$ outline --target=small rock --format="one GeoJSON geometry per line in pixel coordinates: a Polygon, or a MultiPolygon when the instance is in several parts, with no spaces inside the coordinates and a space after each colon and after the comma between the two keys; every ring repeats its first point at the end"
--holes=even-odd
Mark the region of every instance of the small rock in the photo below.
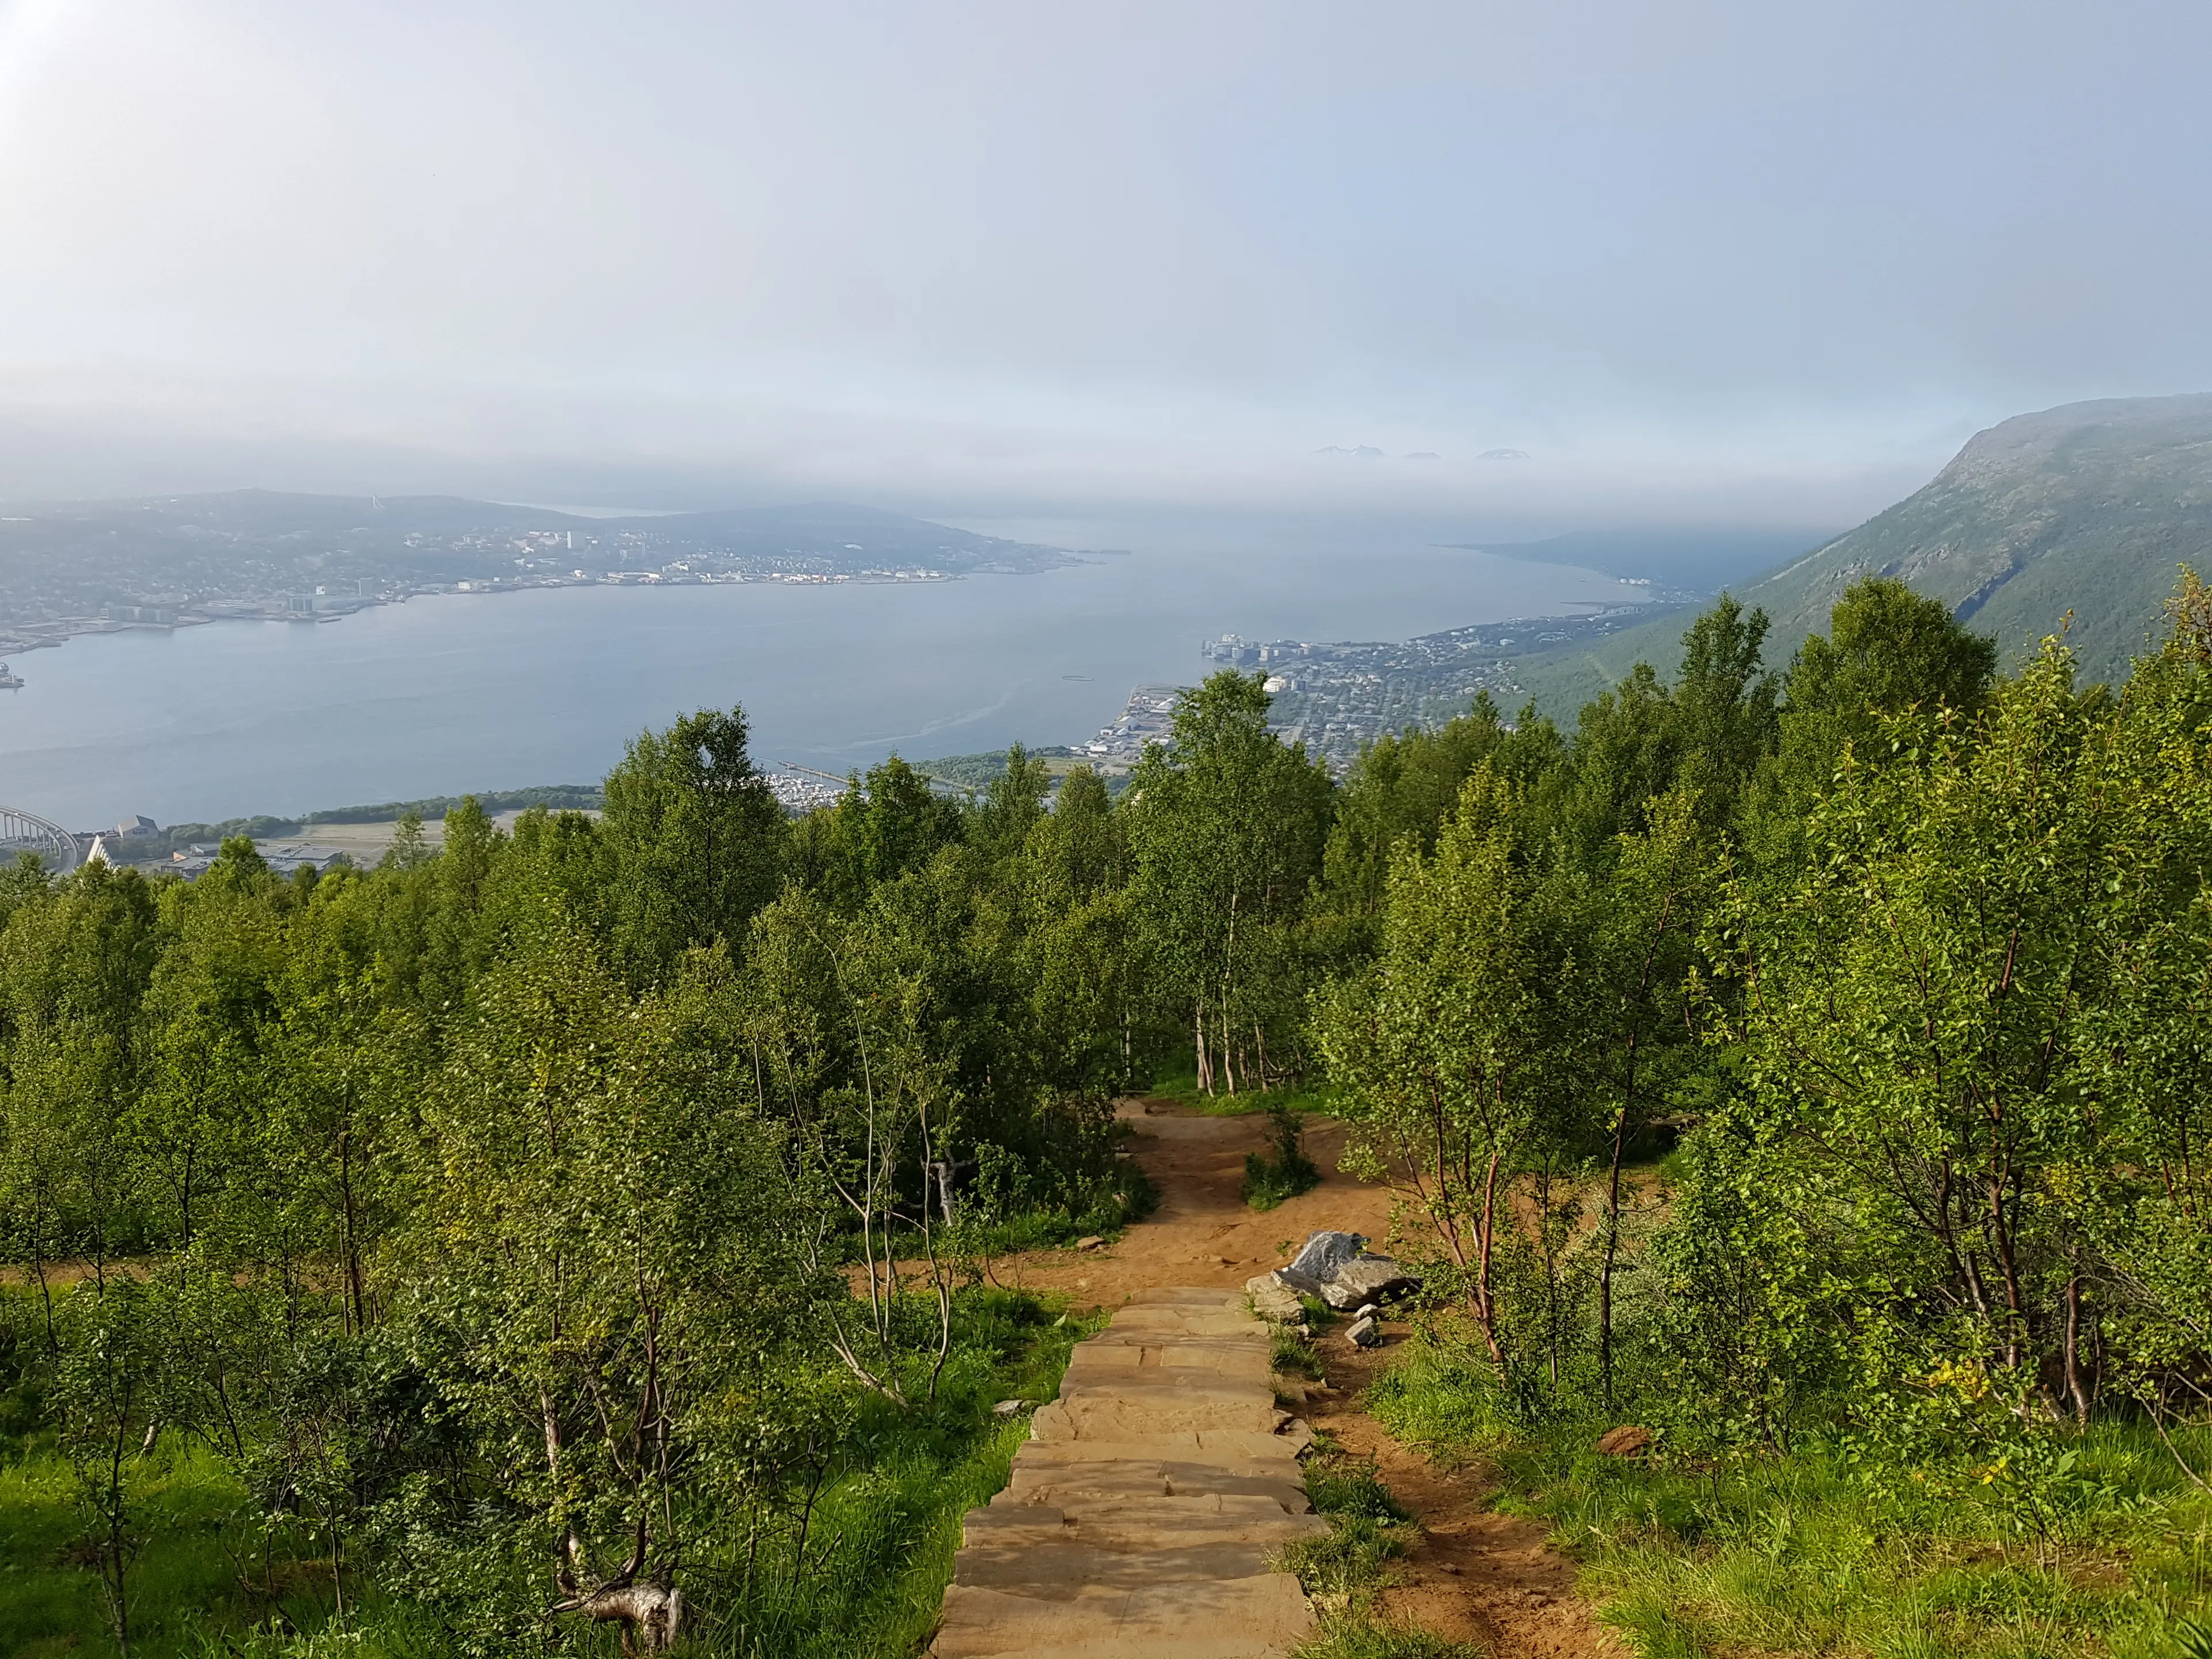
{"type": "Polygon", "coordinates": [[[1357,1320],[1346,1332],[1346,1339],[1357,1346],[1364,1348],[1380,1346],[1383,1339],[1378,1322],[1371,1316],[1357,1320]]]}
{"type": "Polygon", "coordinates": [[[1381,1310],[1377,1304],[1372,1302],[1368,1302],[1358,1308],[1353,1314],[1354,1320],[1378,1316],[1381,1310]]]}
{"type": "Polygon", "coordinates": [[[1621,1425],[1609,1431],[1597,1441],[1596,1449],[1602,1455],[1622,1457],[1638,1457],[1650,1446],[1652,1437],[1649,1429],[1636,1425],[1621,1425]]]}
{"type": "Polygon", "coordinates": [[[1003,1419],[1012,1417],[1028,1408],[1030,1403],[1024,1400],[1010,1399],[996,1402],[992,1408],[994,1416],[1003,1419]]]}
{"type": "Polygon", "coordinates": [[[1359,1255],[1366,1241],[1361,1235],[1324,1231],[1313,1233],[1291,1262],[1277,1271],[1279,1278],[1293,1290],[1310,1294],[1323,1294],[1323,1286],[1335,1277],[1340,1269],[1359,1255]]]}
{"type": "Polygon", "coordinates": [[[1103,1248],[1106,1242],[1102,1236],[1092,1235],[1082,1237],[1076,1241],[1075,1249],[1083,1251],[1091,1251],[1103,1248]]]}

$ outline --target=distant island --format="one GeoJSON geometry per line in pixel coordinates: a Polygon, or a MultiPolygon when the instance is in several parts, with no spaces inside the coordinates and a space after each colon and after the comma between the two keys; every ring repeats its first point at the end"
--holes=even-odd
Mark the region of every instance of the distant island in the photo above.
{"type": "Polygon", "coordinates": [[[445,496],[353,497],[250,490],[107,501],[0,504],[0,659],[86,634],[240,619],[316,623],[425,593],[489,593],[591,584],[666,585],[715,582],[936,581],[981,574],[1028,574],[1086,562],[1081,552],[990,537],[899,514],[839,504],[605,518],[445,496]]]}

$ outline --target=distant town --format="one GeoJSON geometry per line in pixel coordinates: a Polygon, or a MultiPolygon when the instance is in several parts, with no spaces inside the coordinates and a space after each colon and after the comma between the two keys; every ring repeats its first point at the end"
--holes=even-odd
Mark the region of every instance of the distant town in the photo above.
{"type": "Polygon", "coordinates": [[[1399,642],[1249,641],[1231,634],[1203,644],[1200,653],[1213,664],[1267,670],[1273,723],[1286,741],[1301,742],[1340,774],[1376,738],[1410,726],[1432,726],[1466,712],[1478,693],[1487,691],[1511,713],[1529,691],[1516,677],[1516,657],[1600,639],[1676,606],[1665,601],[1606,606],[1574,616],[1518,620],[1460,628],[1399,642]]]}
{"type": "MultiPolygon", "coordinates": [[[[1399,642],[1251,641],[1231,633],[1200,642],[1199,656],[1212,665],[1265,672],[1273,729],[1287,742],[1300,743],[1340,775],[1377,738],[1411,726],[1433,726],[1466,712],[1479,692],[1487,692],[1512,714],[1529,691],[1516,675],[1520,656],[1598,641],[1679,606],[1672,598],[1603,607],[1574,616],[1531,618],[1464,627],[1399,642]]],[[[1086,764],[1115,784],[1140,763],[1147,744],[1168,740],[1177,702],[1188,687],[1148,683],[1133,687],[1121,713],[1086,741],[1070,745],[1039,747],[1032,751],[1055,771],[1086,764]]],[[[1004,769],[1004,755],[990,752],[929,760],[920,764],[939,779],[978,787],[1004,769]]]]}

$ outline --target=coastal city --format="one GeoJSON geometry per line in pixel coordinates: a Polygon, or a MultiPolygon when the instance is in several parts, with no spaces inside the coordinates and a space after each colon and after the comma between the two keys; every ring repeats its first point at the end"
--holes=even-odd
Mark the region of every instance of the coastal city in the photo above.
{"type": "MultiPolygon", "coordinates": [[[[1265,672],[1272,726],[1287,742],[1302,742],[1340,775],[1379,737],[1411,726],[1433,726],[1464,713],[1479,693],[1486,692],[1509,708],[1528,693],[1516,676],[1516,655],[1598,640],[1673,606],[1657,602],[1600,607],[1576,616],[1530,618],[1463,627],[1398,642],[1252,641],[1229,633],[1202,642],[1198,653],[1208,665],[1265,672]]],[[[1182,687],[1145,684],[1133,689],[1121,714],[1082,744],[1040,752],[1088,763],[1108,775],[1124,775],[1141,759],[1146,744],[1167,740],[1182,687]]]]}
{"type": "MultiPolygon", "coordinates": [[[[1529,693],[1516,675],[1516,657],[1601,639],[1674,606],[1657,602],[1601,606],[1575,616],[1529,618],[1462,627],[1398,642],[1255,641],[1226,634],[1201,646],[1201,654],[1211,665],[1266,671],[1272,725],[1287,741],[1302,742],[1340,775],[1364,748],[1384,734],[1412,726],[1433,726],[1465,712],[1478,693],[1487,692],[1510,713],[1529,693]]],[[[1108,738],[1111,726],[1092,743],[1106,743],[1100,754],[1123,752],[1127,745],[1108,738]]]]}

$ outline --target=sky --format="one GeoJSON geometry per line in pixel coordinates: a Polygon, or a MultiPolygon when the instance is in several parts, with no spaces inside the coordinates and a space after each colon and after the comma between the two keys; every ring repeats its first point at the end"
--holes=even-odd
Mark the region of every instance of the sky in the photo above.
{"type": "Polygon", "coordinates": [[[1388,513],[1536,535],[1633,521],[1845,525],[1917,486],[1973,431],[2009,414],[2075,399],[2212,389],[2212,310],[2202,297],[2212,236],[2212,129],[2201,101],[2212,9],[2195,2],[1573,0],[1403,3],[842,4],[236,0],[0,0],[0,492],[15,498],[260,485],[677,507],[839,497],[974,519],[1099,511],[1388,513]]]}

